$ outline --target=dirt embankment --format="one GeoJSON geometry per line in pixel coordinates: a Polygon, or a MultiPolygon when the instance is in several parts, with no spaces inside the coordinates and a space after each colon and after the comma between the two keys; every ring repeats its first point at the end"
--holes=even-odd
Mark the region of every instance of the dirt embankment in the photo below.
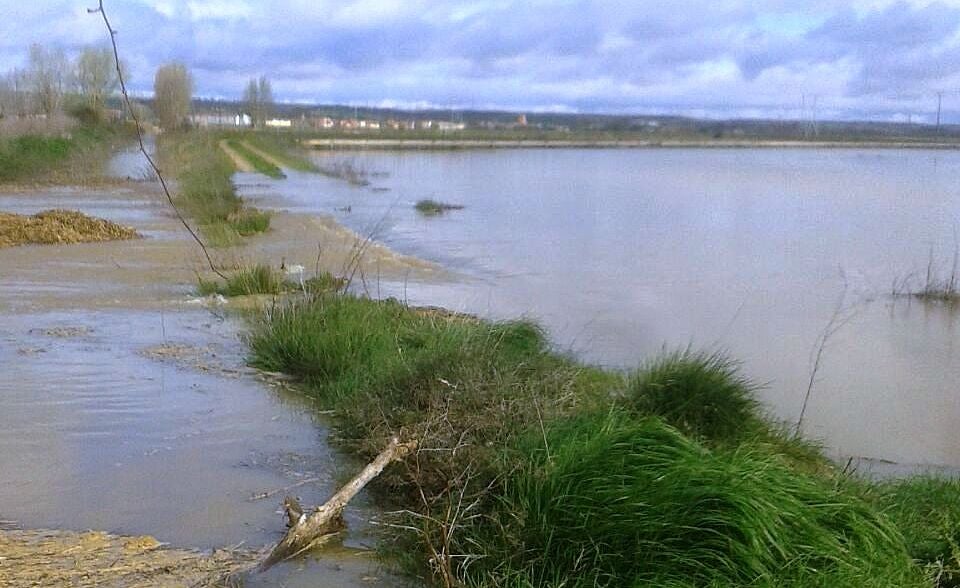
{"type": "Polygon", "coordinates": [[[109,221],[88,216],[80,212],[58,209],[44,211],[30,216],[0,212],[0,248],[26,244],[65,244],[135,239],[141,236],[134,229],[109,221]]]}
{"type": "Polygon", "coordinates": [[[230,159],[237,170],[238,171],[247,173],[255,171],[254,166],[245,158],[230,146],[228,140],[224,139],[218,142],[220,148],[230,159]]]}

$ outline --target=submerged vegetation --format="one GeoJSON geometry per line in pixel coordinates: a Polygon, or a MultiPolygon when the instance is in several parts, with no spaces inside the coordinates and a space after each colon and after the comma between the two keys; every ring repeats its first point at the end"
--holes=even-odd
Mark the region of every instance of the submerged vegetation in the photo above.
{"type": "Polygon", "coordinates": [[[344,447],[365,458],[374,455],[393,433],[418,441],[420,449],[401,464],[387,470],[373,489],[396,510],[385,522],[382,550],[409,574],[443,586],[921,586],[948,585],[941,571],[956,563],[954,547],[960,528],[960,510],[955,505],[960,486],[940,481],[880,485],[844,476],[807,442],[785,435],[759,411],[754,385],[724,356],[686,351],[669,354],[628,375],[587,366],[551,351],[542,330],[528,321],[492,322],[342,294],[302,298],[278,307],[258,322],[251,337],[252,363],[264,370],[292,373],[336,417],[336,436],[344,447]]]}
{"type": "Polygon", "coordinates": [[[268,231],[270,219],[269,213],[245,205],[237,193],[231,179],[234,169],[233,164],[217,145],[217,137],[207,133],[179,133],[163,136],[159,146],[164,163],[174,169],[179,186],[176,202],[187,214],[197,221],[208,240],[215,246],[229,246],[237,243],[241,237],[268,231]]]}
{"type": "Polygon", "coordinates": [[[426,216],[434,216],[442,214],[448,211],[464,209],[464,205],[446,203],[430,199],[425,199],[418,201],[415,205],[415,209],[423,215],[426,216]]]}

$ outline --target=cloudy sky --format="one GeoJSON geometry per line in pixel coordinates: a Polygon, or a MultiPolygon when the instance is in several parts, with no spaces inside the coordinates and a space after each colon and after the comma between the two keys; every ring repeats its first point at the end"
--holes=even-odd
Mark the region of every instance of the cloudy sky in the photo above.
{"type": "MultiPolygon", "coordinates": [[[[125,60],[130,64],[135,90],[149,93],[156,65],[178,59],[192,67],[199,96],[236,98],[249,76],[268,75],[280,100],[414,107],[489,108],[624,113],[672,113],[717,117],[758,116],[781,118],[812,117],[815,103],[817,117],[931,121],[941,91],[945,120],[960,122],[960,0],[516,0],[105,0],[125,60]]],[[[94,0],[0,0],[0,71],[23,64],[30,43],[58,44],[69,51],[106,40],[102,23],[85,10],[94,0]]]]}

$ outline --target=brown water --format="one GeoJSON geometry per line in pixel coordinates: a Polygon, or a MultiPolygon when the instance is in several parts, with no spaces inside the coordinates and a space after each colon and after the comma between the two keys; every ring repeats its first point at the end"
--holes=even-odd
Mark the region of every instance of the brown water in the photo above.
{"type": "MultiPolygon", "coordinates": [[[[54,189],[0,194],[0,210],[29,213],[52,207],[71,208],[136,227],[146,238],[138,241],[61,246],[30,246],[0,250],[0,372],[6,376],[0,380],[0,520],[14,520],[23,528],[92,529],[132,535],[149,534],[179,547],[203,549],[239,545],[257,549],[277,541],[285,526],[278,506],[285,492],[261,500],[252,497],[310,480],[290,491],[306,505],[321,504],[357,466],[327,446],[327,427],[307,399],[259,380],[244,364],[243,322],[222,305],[196,299],[191,292],[202,263],[196,250],[176,224],[158,195],[135,185],[97,189],[54,189]]],[[[391,585],[365,550],[370,545],[369,522],[377,512],[362,495],[347,508],[346,549],[281,567],[251,580],[250,586],[310,586],[321,576],[327,586],[391,585]]],[[[344,236],[308,219],[282,217],[273,236],[286,241],[289,229],[329,237],[323,241],[335,260],[344,236]]],[[[268,256],[298,251],[297,247],[262,239],[259,244],[268,256]]],[[[225,254],[246,256],[236,249],[225,254]]]]}
{"type": "Polygon", "coordinates": [[[775,418],[797,421],[811,370],[811,356],[842,295],[851,320],[828,342],[804,422],[806,435],[822,439],[833,455],[865,457],[864,466],[891,472],[960,465],[960,393],[960,352],[955,311],[892,299],[889,292],[893,279],[923,272],[932,249],[940,272],[948,271],[960,210],[960,153],[943,151],[738,149],[734,150],[672,150],[530,150],[317,154],[321,160],[347,160],[370,173],[371,186],[358,187],[312,175],[293,174],[282,184],[257,183],[246,188],[249,194],[277,194],[290,210],[327,212],[361,233],[370,232],[399,251],[437,261],[463,277],[448,283],[378,282],[377,291],[417,303],[437,304],[499,318],[529,316],[543,322],[560,348],[569,349],[589,361],[626,369],[637,365],[667,347],[722,349],[743,362],[746,374],[767,385],[761,397],[775,418]],[[464,209],[428,219],[414,212],[413,204],[424,197],[465,205],[464,209]]]}

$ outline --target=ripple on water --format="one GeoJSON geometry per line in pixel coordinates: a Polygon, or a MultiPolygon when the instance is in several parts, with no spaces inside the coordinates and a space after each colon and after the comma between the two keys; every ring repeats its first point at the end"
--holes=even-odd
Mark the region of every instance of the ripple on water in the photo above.
{"type": "MultiPolygon", "coordinates": [[[[219,357],[242,358],[244,349],[236,334],[236,326],[202,311],[166,312],[117,311],[48,313],[4,316],[0,348],[0,373],[11,375],[0,382],[0,518],[17,520],[26,528],[100,529],[125,534],[150,534],[179,546],[206,548],[240,543],[255,547],[275,541],[283,526],[277,500],[250,501],[252,495],[289,486],[308,475],[321,481],[295,490],[305,504],[321,504],[335,489],[337,474],[332,451],[325,444],[326,432],[302,399],[272,391],[248,374],[227,378],[217,371],[198,371],[195,366],[151,358],[141,351],[169,342],[197,348],[217,348],[219,357]],[[72,333],[76,336],[51,336],[51,332],[72,333]]],[[[350,541],[364,543],[363,524],[369,517],[369,505],[359,501],[347,515],[357,533],[350,541]]]]}

